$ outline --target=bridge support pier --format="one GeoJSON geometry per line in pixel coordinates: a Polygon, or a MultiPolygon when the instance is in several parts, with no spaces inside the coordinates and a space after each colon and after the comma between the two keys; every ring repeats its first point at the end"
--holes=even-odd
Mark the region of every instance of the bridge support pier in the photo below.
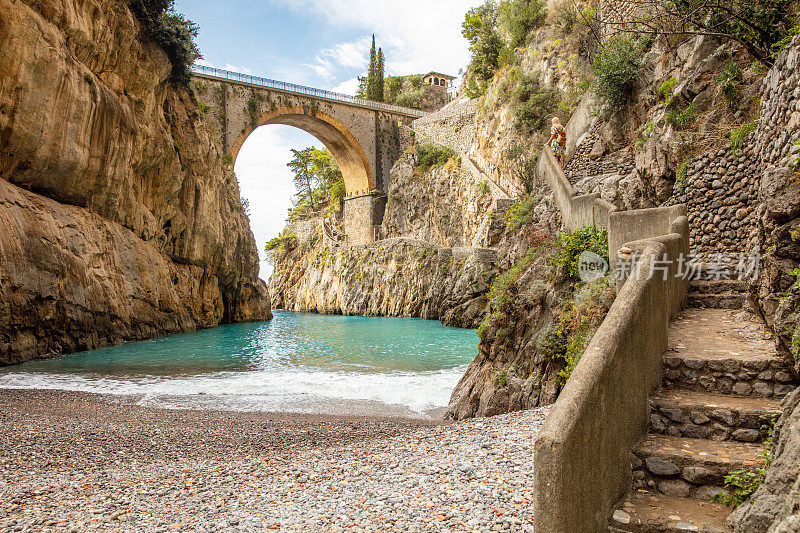
{"type": "Polygon", "coordinates": [[[376,240],[377,229],[381,225],[386,204],[386,197],[378,194],[366,194],[345,198],[344,203],[344,230],[349,244],[354,245],[369,244],[376,240]]]}

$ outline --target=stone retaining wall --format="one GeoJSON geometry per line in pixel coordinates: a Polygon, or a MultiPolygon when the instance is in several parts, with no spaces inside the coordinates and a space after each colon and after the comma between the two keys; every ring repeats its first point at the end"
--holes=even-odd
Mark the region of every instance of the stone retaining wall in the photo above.
{"type": "Polygon", "coordinates": [[[414,121],[413,126],[417,142],[426,142],[450,147],[462,154],[468,154],[474,136],[476,132],[475,125],[475,116],[477,105],[476,100],[462,100],[454,103],[436,112],[414,121]]]}

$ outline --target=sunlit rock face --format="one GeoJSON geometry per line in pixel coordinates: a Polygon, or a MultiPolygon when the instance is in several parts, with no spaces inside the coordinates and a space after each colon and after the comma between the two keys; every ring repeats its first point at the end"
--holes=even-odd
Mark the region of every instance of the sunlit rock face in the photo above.
{"type": "Polygon", "coordinates": [[[163,50],[141,38],[139,23],[123,3],[104,1],[73,2],[0,0],[0,207],[0,363],[8,363],[211,326],[228,321],[262,320],[270,317],[267,289],[259,279],[256,245],[240,202],[235,177],[223,168],[220,154],[189,91],[169,82],[171,65],[163,50]]]}

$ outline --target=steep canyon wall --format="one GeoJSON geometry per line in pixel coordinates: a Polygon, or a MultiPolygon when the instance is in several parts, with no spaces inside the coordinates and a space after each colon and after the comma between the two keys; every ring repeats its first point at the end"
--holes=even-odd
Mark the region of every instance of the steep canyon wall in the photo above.
{"type": "Polygon", "coordinates": [[[268,319],[271,315],[266,287],[258,278],[257,248],[241,205],[235,176],[224,165],[191,92],[169,82],[171,66],[165,52],[142,36],[140,25],[124,3],[105,0],[75,2],[0,0],[0,179],[0,363],[9,363],[217,325],[222,322],[268,319]]]}

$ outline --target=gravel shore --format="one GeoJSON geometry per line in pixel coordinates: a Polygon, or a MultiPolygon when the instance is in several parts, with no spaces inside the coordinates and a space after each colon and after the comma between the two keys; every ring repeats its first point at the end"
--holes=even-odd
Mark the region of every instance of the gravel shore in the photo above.
{"type": "Polygon", "coordinates": [[[533,443],[548,408],[453,423],[420,420],[313,416],[145,408],[120,398],[79,393],[32,390],[0,390],[0,531],[260,531],[267,530],[338,531],[531,531],[533,443]]]}

